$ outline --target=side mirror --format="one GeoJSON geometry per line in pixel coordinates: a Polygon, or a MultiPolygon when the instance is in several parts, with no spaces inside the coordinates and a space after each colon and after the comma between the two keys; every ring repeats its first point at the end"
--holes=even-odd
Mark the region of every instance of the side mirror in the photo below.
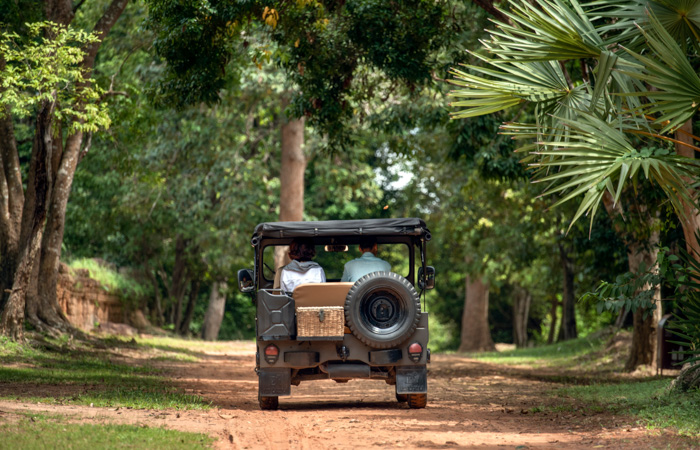
{"type": "Polygon", "coordinates": [[[253,276],[253,272],[249,269],[242,269],[238,271],[238,278],[239,290],[244,293],[250,293],[254,291],[255,285],[253,276]]]}
{"type": "Polygon", "coordinates": [[[426,266],[425,272],[421,266],[418,271],[418,287],[422,290],[427,290],[435,288],[435,270],[433,266],[426,266]]]}

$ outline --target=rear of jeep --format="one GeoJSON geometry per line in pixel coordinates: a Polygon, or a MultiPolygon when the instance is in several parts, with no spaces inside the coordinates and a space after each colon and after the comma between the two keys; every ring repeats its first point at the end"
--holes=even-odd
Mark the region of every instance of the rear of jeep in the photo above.
{"type": "Polygon", "coordinates": [[[279,396],[290,396],[292,385],[297,386],[303,381],[330,379],[342,384],[352,379],[377,379],[394,386],[397,400],[407,402],[410,408],[424,408],[427,402],[427,364],[430,360],[428,325],[428,314],[421,309],[419,291],[431,288],[434,283],[434,269],[426,264],[426,246],[431,234],[421,219],[380,219],[349,221],[291,222],[264,223],[257,226],[251,242],[255,250],[254,270],[239,270],[239,285],[242,291],[253,293],[256,306],[256,331],[257,341],[256,368],[259,378],[258,396],[261,409],[277,409],[279,396]],[[318,251],[315,259],[326,271],[327,283],[299,284],[291,294],[273,288],[274,272],[273,256],[275,248],[286,246],[297,237],[312,238],[318,251]],[[392,263],[392,272],[370,272],[355,282],[340,282],[342,267],[352,256],[360,240],[367,237],[376,239],[383,257],[392,263]]]}

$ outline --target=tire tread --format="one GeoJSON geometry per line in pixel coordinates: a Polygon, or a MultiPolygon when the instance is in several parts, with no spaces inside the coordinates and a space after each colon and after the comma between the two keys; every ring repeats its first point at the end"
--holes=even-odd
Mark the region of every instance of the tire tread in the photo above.
{"type": "Polygon", "coordinates": [[[386,348],[392,348],[408,339],[417,327],[421,317],[420,299],[415,289],[407,279],[400,275],[393,272],[373,272],[362,277],[351,287],[347,295],[344,308],[346,321],[353,335],[366,345],[379,349],[386,348]],[[407,291],[412,296],[411,300],[414,304],[415,310],[413,321],[409,328],[401,335],[397,338],[386,341],[382,341],[374,339],[370,336],[366,336],[353,320],[353,315],[351,311],[352,303],[357,291],[361,289],[366,283],[372,280],[382,278],[389,278],[399,282],[407,291]]]}
{"type": "Polygon", "coordinates": [[[427,394],[407,394],[407,400],[409,408],[414,409],[421,409],[427,407],[427,394]]]}

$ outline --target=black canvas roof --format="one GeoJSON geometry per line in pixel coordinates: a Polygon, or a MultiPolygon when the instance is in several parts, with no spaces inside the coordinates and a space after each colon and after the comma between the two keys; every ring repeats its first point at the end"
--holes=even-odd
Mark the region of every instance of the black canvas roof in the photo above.
{"type": "Polygon", "coordinates": [[[265,237],[281,238],[296,237],[331,236],[373,236],[399,234],[421,236],[428,240],[430,239],[430,233],[424,221],[417,218],[400,218],[396,219],[335,220],[329,221],[271,222],[257,224],[253,236],[253,245],[256,245],[260,238],[265,237]]]}

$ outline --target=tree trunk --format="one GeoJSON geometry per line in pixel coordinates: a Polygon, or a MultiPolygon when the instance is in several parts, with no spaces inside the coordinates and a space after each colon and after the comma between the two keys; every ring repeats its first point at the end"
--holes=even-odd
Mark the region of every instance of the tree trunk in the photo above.
{"type": "Polygon", "coordinates": [[[68,137],[65,149],[55,148],[61,155],[61,160],[53,171],[55,178],[41,249],[38,266],[33,272],[37,274],[36,278],[31,281],[36,285],[29,287],[26,309],[27,319],[32,325],[41,330],[46,327],[53,328],[64,331],[72,328],[59,305],[57,298],[57,291],[58,269],[60,262],[61,249],[64,232],[66,210],[75,171],[77,166],[82,138],[82,133],[78,132],[68,137]]]}
{"type": "Polygon", "coordinates": [[[519,349],[527,346],[528,337],[527,334],[527,326],[529,317],[529,313],[532,297],[528,291],[520,286],[516,285],[514,288],[513,303],[513,337],[514,343],[519,349]]]}
{"type": "Polygon", "coordinates": [[[160,287],[158,283],[157,278],[154,273],[150,268],[146,267],[145,271],[147,276],[150,280],[154,290],[154,297],[156,309],[156,316],[154,321],[156,325],[161,326],[164,324],[164,317],[162,304],[160,287]]]}
{"type": "Polygon", "coordinates": [[[184,316],[182,321],[177,328],[178,333],[183,336],[188,335],[190,326],[193,316],[196,303],[198,298],[200,283],[199,279],[194,279],[191,283],[188,302],[185,311],[184,316]]]}
{"type": "Polygon", "coordinates": [[[0,333],[20,342],[23,338],[24,317],[27,289],[36,257],[39,251],[46,216],[48,199],[51,195],[50,173],[51,153],[53,147],[51,126],[54,103],[43,102],[40,108],[37,118],[31,161],[33,170],[31,178],[33,198],[31,211],[24,209],[23,213],[28,219],[27,224],[29,231],[25,233],[27,239],[20,241],[20,250],[18,264],[14,271],[12,286],[7,299],[2,305],[2,312],[0,316],[0,333]]]}
{"type": "Polygon", "coordinates": [[[478,276],[474,277],[467,275],[465,282],[465,304],[462,321],[461,340],[459,352],[475,352],[496,350],[490,333],[488,321],[488,313],[489,285],[483,282],[482,278],[478,276]]]}
{"type": "MultiPolygon", "coordinates": [[[[303,221],[304,203],[304,175],[307,164],[307,160],[303,152],[304,138],[304,118],[287,121],[281,126],[281,158],[280,181],[280,206],[279,221],[303,221]]],[[[288,247],[275,247],[275,270],[291,262],[287,255],[288,247]]]]}
{"type": "MultiPolygon", "coordinates": [[[[33,265],[40,248],[40,244],[43,232],[39,222],[37,226],[29,239],[29,243],[22,253],[20,259],[18,266],[15,271],[14,282],[8,299],[4,305],[0,319],[0,334],[4,335],[15,341],[23,341],[24,319],[24,315],[26,299],[26,293],[33,265]]],[[[43,223],[43,218],[37,221],[43,223]]]]}
{"type": "Polygon", "coordinates": [[[563,341],[577,338],[577,330],[575,314],[574,274],[573,269],[573,265],[564,246],[559,242],[560,259],[562,264],[563,280],[562,305],[562,314],[561,323],[558,336],[557,341],[563,341]]]}
{"type": "Polygon", "coordinates": [[[176,242],[175,253],[175,259],[171,284],[169,291],[170,299],[172,303],[171,316],[171,322],[176,328],[182,319],[182,303],[187,287],[187,268],[186,264],[185,253],[188,243],[182,235],[178,235],[176,242]]]}
{"type": "Polygon", "coordinates": [[[551,324],[548,335],[547,344],[553,344],[554,342],[556,329],[557,319],[557,308],[560,304],[556,297],[557,296],[553,296],[551,300],[550,314],[551,320],[551,324]]]}
{"type": "MultiPolygon", "coordinates": [[[[686,249],[691,256],[696,260],[700,259],[700,243],[697,238],[698,229],[700,228],[700,213],[697,208],[697,193],[692,189],[691,194],[696,200],[695,202],[690,202],[682,198],[680,199],[683,209],[683,213],[680,218],[686,244],[686,249]]],[[[692,120],[688,120],[674,135],[677,140],[693,146],[692,120]]],[[[688,158],[694,159],[695,155],[695,151],[691,148],[676,142],[675,146],[677,154],[688,158]]],[[[686,186],[691,186],[695,180],[685,179],[686,186]]]]}
{"type": "Polygon", "coordinates": [[[204,340],[213,341],[217,339],[224,315],[226,298],[227,284],[226,282],[213,282],[211,289],[209,304],[206,312],[202,329],[202,337],[204,340]]]}
{"type": "MultiPolygon", "coordinates": [[[[660,286],[657,286],[653,294],[654,301],[656,308],[653,312],[639,309],[633,313],[633,328],[632,347],[625,365],[625,370],[632,371],[641,365],[650,365],[653,370],[657,367],[657,327],[663,313],[662,308],[660,286]]],[[[630,272],[635,273],[644,265],[648,270],[654,266],[658,253],[659,232],[655,231],[650,237],[649,243],[633,245],[628,248],[628,259],[630,272]]],[[[649,289],[646,285],[643,289],[649,289]]]]}
{"type": "MultiPolygon", "coordinates": [[[[5,291],[10,289],[13,283],[15,269],[18,263],[20,228],[24,199],[19,158],[17,152],[13,122],[8,109],[0,119],[0,309],[9,296],[5,291]]],[[[4,61],[0,58],[0,71],[4,66],[4,61]]]]}

